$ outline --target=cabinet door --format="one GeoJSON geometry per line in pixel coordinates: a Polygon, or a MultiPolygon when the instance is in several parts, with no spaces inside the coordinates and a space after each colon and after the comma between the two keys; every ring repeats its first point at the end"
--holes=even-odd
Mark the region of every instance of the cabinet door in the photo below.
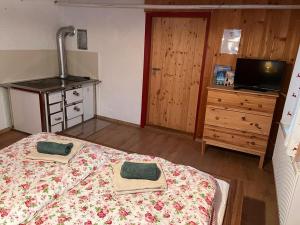
{"type": "Polygon", "coordinates": [[[83,86],[83,109],[84,121],[88,120],[94,117],[95,115],[95,88],[93,84],[89,85],[83,86]]]}
{"type": "Polygon", "coordinates": [[[11,103],[12,112],[13,116],[13,123],[14,129],[28,133],[33,134],[40,132],[42,132],[41,115],[40,107],[39,94],[15,89],[10,89],[11,103]]]}

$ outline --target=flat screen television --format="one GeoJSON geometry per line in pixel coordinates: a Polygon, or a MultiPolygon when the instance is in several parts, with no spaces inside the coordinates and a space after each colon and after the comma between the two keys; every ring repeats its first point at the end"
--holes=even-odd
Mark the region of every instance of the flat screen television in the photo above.
{"type": "Polygon", "coordinates": [[[262,91],[279,91],[281,86],[281,82],[285,74],[286,64],[287,63],[283,61],[267,60],[251,59],[239,58],[237,59],[236,68],[234,82],[234,88],[237,89],[241,88],[262,91]]]}

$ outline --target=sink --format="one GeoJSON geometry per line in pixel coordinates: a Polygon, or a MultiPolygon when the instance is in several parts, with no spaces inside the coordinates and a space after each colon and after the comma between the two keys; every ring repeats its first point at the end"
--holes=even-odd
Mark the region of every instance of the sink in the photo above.
{"type": "Polygon", "coordinates": [[[60,87],[64,87],[70,85],[78,83],[76,82],[81,82],[89,80],[91,78],[87,77],[69,76],[65,79],[62,79],[58,77],[47,78],[43,79],[33,80],[21,82],[13,83],[14,84],[20,86],[32,88],[37,89],[46,89],[60,87]]]}

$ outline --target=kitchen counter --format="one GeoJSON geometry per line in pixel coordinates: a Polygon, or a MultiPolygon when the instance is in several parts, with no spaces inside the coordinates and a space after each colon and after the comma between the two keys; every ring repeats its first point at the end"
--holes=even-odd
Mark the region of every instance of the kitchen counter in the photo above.
{"type": "Polygon", "coordinates": [[[25,90],[39,93],[43,93],[56,91],[74,88],[84,84],[95,83],[97,84],[101,82],[101,81],[94,79],[90,79],[89,77],[85,77],[73,76],[69,75],[66,79],[61,79],[58,77],[59,76],[40,79],[25,81],[10,83],[4,84],[0,84],[0,86],[8,88],[13,88],[25,90]]]}

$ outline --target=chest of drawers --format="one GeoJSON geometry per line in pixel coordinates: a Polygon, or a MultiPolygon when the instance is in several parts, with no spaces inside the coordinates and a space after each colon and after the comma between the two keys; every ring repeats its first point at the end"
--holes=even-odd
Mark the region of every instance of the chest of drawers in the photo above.
{"type": "Polygon", "coordinates": [[[212,145],[234,150],[257,155],[260,157],[259,167],[262,168],[268,142],[269,134],[272,122],[274,109],[278,95],[275,93],[236,90],[224,88],[210,87],[208,89],[208,94],[203,137],[203,154],[205,150],[205,144],[212,145]]]}

